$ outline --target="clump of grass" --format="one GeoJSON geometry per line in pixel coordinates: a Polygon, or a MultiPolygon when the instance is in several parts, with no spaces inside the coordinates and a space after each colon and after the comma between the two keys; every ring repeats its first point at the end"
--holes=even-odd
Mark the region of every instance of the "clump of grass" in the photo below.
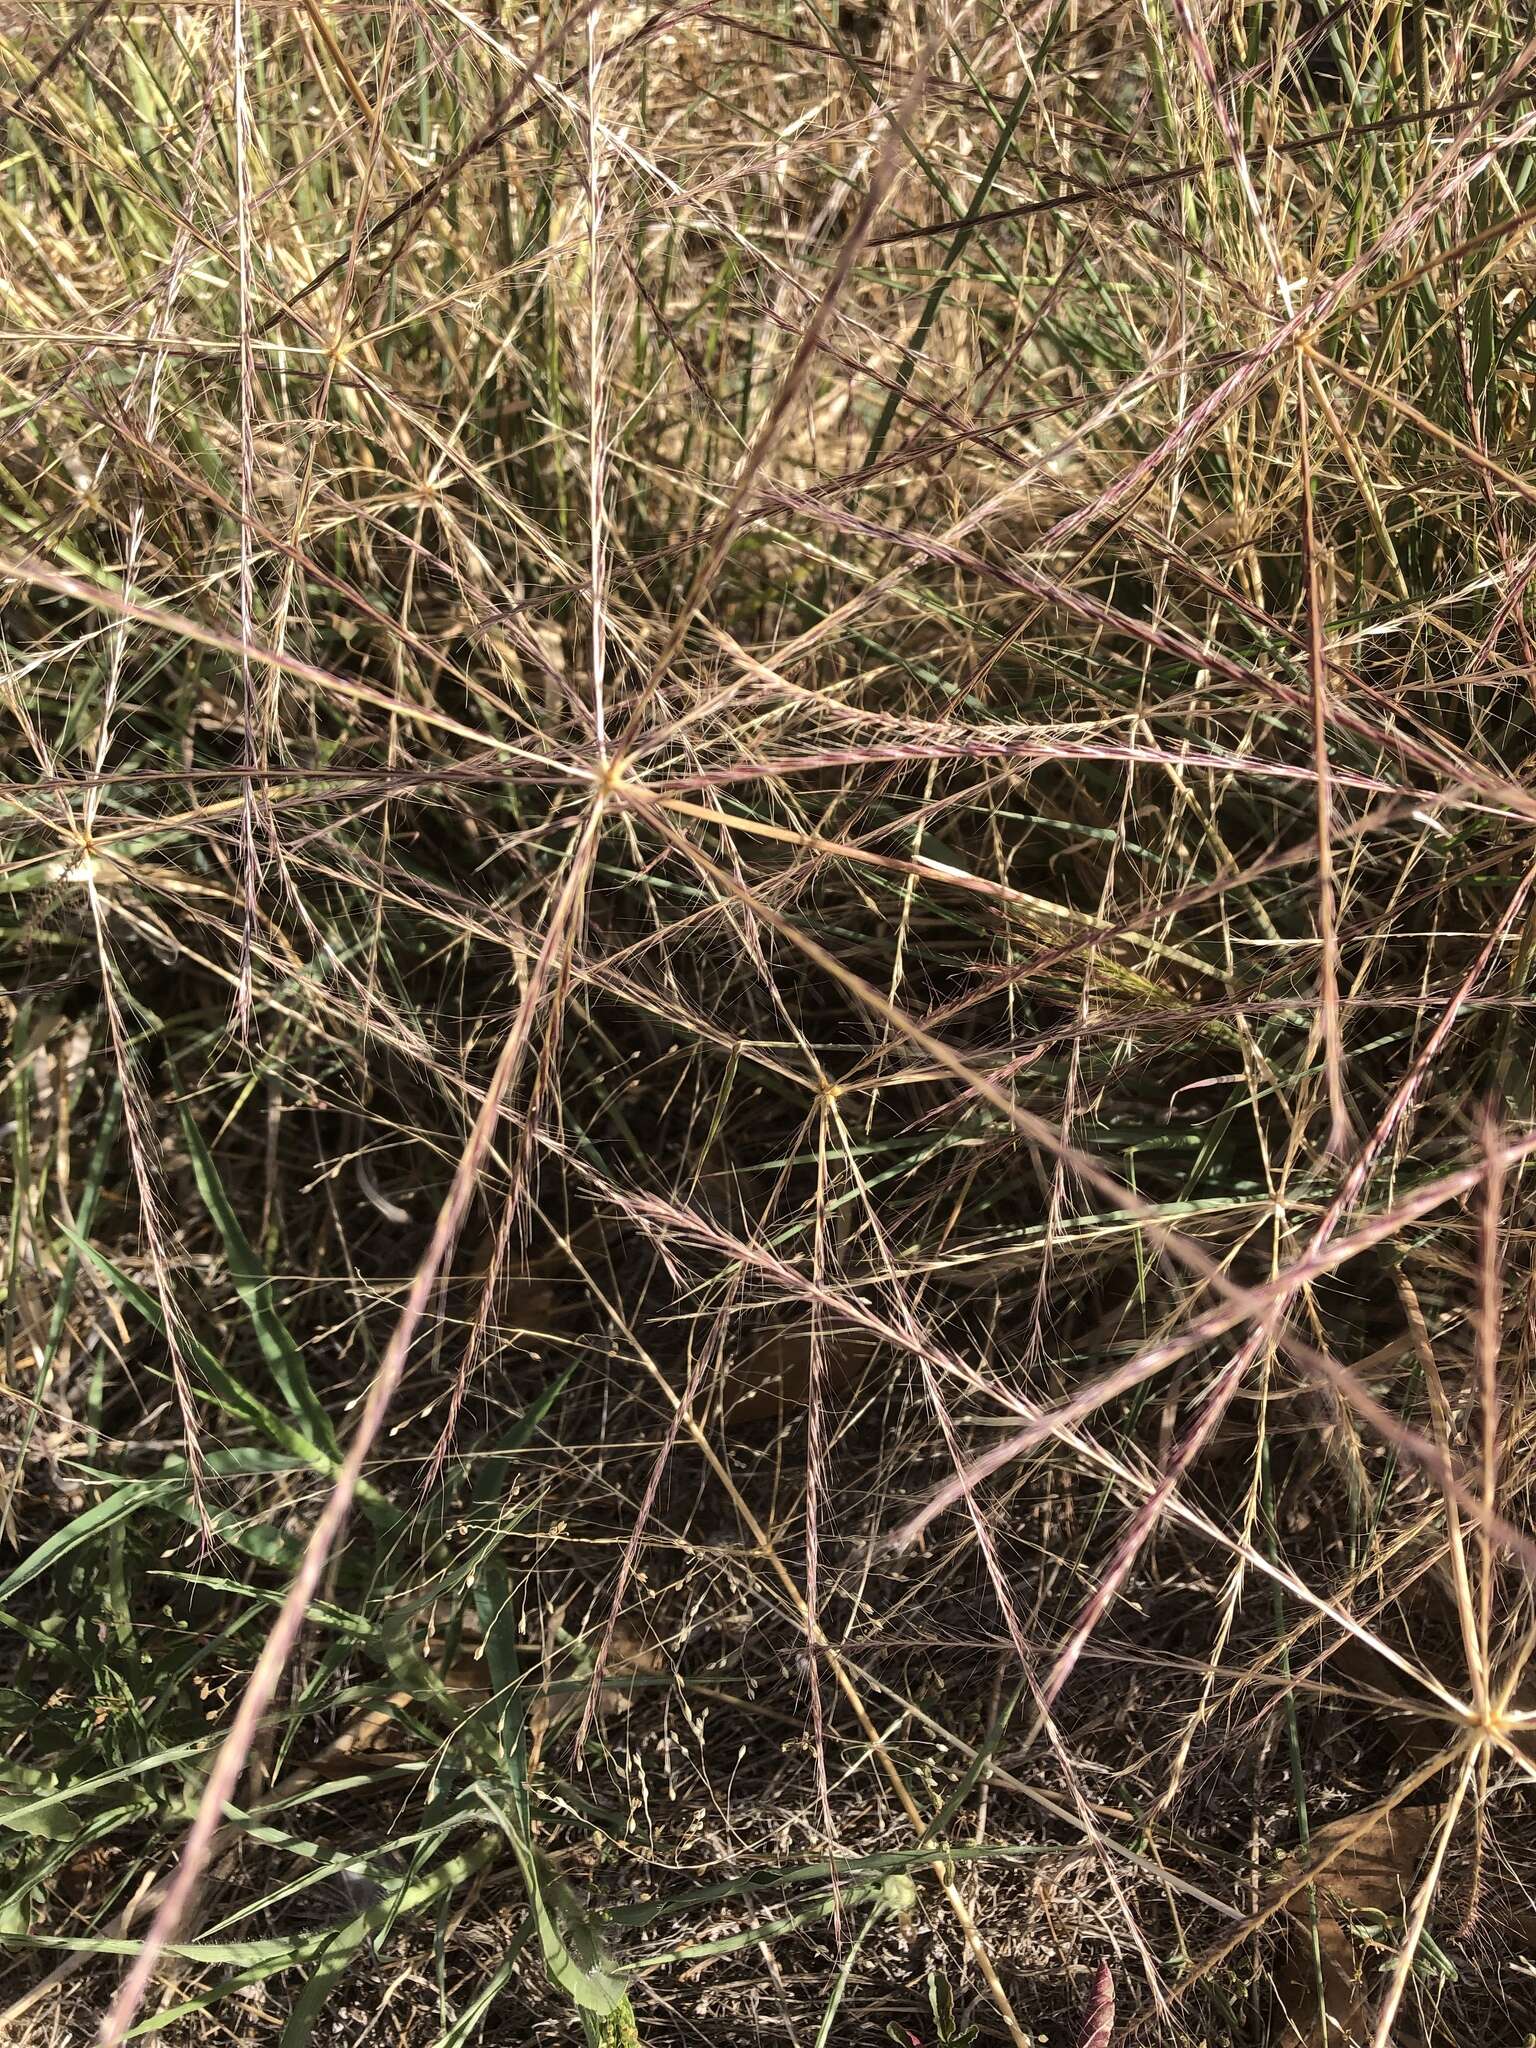
{"type": "Polygon", "coordinates": [[[76,14],[28,3],[0,28],[6,130],[0,688],[6,1201],[0,1843],[7,2039],[471,2042],[906,2041],[1520,2042],[1532,2029],[1532,1653],[1531,974],[1536,918],[1532,233],[1536,46],[1509,7],[777,1],[760,11],[99,4],[76,14]]]}

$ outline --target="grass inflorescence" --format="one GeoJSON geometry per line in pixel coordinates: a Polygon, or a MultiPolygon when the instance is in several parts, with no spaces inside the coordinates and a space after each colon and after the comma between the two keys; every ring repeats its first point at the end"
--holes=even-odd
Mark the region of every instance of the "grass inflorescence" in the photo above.
{"type": "Polygon", "coordinates": [[[1522,2044],[1536,2035],[1533,1208],[1536,915],[1536,39],[1505,2],[827,0],[511,9],[410,0],[23,0],[0,21],[0,899],[4,1402],[0,1417],[0,2032],[25,2042],[849,2044],[1522,2044]]]}

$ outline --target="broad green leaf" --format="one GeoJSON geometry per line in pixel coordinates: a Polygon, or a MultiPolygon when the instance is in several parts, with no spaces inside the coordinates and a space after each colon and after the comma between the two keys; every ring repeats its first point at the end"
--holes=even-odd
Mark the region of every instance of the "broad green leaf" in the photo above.
{"type": "Polygon", "coordinates": [[[31,1797],[0,1791],[0,1829],[53,1839],[78,1836],[80,1824],[77,1816],[61,1802],[43,1802],[31,1797]]]}
{"type": "Polygon", "coordinates": [[[126,1484],[79,1513],[43,1540],[0,1582],[0,1605],[8,1601],[22,1588],[50,1570],[70,1554],[128,1518],[165,1500],[173,1483],[163,1478],[151,1481],[137,1480],[126,1484]]]}
{"type": "MultiPolygon", "coordinates": [[[[476,1787],[477,1796],[496,1816],[507,1834],[523,1876],[547,1974],[583,2012],[602,2018],[618,2011],[627,2001],[625,1983],[609,1963],[596,1926],[577,1894],[530,1838],[520,1772],[515,1786],[517,1813],[515,1822],[483,1784],[476,1787]]],[[[515,1746],[520,1756],[521,1738],[515,1746]]]]}
{"type": "Polygon", "coordinates": [[[560,1876],[543,1852],[531,1848],[528,1853],[533,1909],[545,1966],[552,1980],[566,1990],[578,2006],[601,2017],[614,2014],[627,2002],[624,1980],[612,1970],[595,1925],[571,1886],[560,1876]]]}

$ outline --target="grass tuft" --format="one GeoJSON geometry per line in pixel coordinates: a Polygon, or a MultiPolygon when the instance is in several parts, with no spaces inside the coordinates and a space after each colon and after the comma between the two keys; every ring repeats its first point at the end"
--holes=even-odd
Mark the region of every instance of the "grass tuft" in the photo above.
{"type": "Polygon", "coordinates": [[[27,2043],[501,2043],[1330,2048],[1536,2043],[1536,1434],[1532,1163],[1536,1150],[1536,484],[1536,39],[1506,2],[828,0],[467,9],[425,0],[21,0],[0,23],[0,1111],[4,1373],[0,1428],[0,2033],[27,2043]]]}

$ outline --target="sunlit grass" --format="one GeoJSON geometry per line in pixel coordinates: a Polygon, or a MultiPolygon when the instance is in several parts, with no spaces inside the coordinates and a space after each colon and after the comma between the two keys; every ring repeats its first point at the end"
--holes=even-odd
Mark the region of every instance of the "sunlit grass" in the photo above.
{"type": "Polygon", "coordinates": [[[1506,7],[847,5],[548,11],[169,2],[21,12],[0,25],[7,149],[0,173],[0,924],[6,1201],[0,1844],[4,2030],[19,2040],[507,2041],[1062,2042],[1521,2043],[1532,2029],[1530,1212],[1536,856],[1532,279],[1536,45],[1506,7]]]}

